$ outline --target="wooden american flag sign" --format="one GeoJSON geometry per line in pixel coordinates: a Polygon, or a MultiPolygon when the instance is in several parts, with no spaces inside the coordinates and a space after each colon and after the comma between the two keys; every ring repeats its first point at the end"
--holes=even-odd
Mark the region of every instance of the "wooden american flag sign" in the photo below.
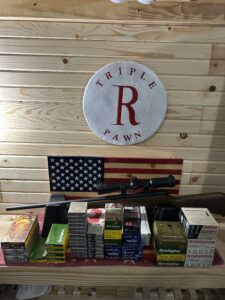
{"type": "Polygon", "coordinates": [[[96,186],[98,182],[111,183],[113,184],[118,183],[125,183],[129,184],[131,177],[135,176],[140,180],[155,178],[165,177],[171,174],[176,178],[176,186],[172,188],[166,188],[170,194],[175,195],[179,194],[179,188],[182,171],[183,160],[170,158],[168,159],[163,158],[159,159],[153,158],[120,158],[98,157],[68,156],[48,156],[48,164],[50,187],[50,191],[53,192],[74,193],[74,196],[79,197],[93,197],[98,195],[96,191],[96,186]]]}

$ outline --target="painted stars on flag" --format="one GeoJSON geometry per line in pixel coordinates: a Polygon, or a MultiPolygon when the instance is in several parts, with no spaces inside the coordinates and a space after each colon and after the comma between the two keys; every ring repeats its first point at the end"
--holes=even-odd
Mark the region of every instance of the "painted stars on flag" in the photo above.
{"type": "Polygon", "coordinates": [[[50,184],[50,190],[54,192],[62,191],[63,192],[89,192],[96,191],[96,187],[97,183],[104,180],[104,159],[100,158],[92,157],[53,157],[49,156],[48,159],[48,164],[50,184]]]}

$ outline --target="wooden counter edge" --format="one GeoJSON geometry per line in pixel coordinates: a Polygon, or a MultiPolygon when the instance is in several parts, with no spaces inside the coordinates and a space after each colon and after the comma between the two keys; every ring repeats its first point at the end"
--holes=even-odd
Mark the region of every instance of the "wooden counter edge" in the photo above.
{"type": "MultiPolygon", "coordinates": [[[[142,287],[146,286],[150,287],[179,288],[224,288],[225,276],[225,265],[219,265],[211,268],[207,268],[157,267],[114,266],[101,266],[95,267],[91,266],[83,267],[46,267],[8,266],[0,267],[0,284],[38,284],[42,285],[46,284],[55,285],[97,286],[129,286],[142,287]]],[[[217,248],[225,261],[225,245],[219,239],[217,248]]]]}

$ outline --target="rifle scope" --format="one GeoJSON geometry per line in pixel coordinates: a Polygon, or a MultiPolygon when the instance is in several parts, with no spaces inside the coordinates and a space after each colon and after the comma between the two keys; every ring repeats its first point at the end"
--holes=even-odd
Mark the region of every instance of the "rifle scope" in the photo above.
{"type": "Polygon", "coordinates": [[[130,184],[111,184],[100,182],[98,183],[96,188],[98,193],[100,194],[109,193],[120,191],[123,193],[130,189],[135,190],[141,188],[147,189],[148,188],[154,188],[169,187],[173,187],[177,184],[173,175],[169,175],[168,177],[158,178],[153,178],[149,180],[138,180],[136,177],[131,179],[131,180],[130,184]]]}

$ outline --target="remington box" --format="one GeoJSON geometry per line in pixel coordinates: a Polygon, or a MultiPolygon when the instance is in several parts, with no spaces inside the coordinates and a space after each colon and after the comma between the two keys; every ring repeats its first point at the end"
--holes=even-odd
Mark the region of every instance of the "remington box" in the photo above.
{"type": "Polygon", "coordinates": [[[50,231],[46,240],[45,245],[48,253],[48,251],[51,251],[60,250],[63,252],[65,252],[67,247],[68,241],[68,225],[66,224],[52,224],[50,231]]]}
{"type": "Polygon", "coordinates": [[[213,217],[207,208],[181,208],[180,217],[180,221],[184,229],[186,235],[188,239],[202,239],[215,240],[217,235],[218,229],[218,224],[213,217]]]}
{"type": "Polygon", "coordinates": [[[172,267],[183,267],[184,265],[184,261],[157,261],[157,265],[160,266],[164,266],[169,267],[167,266],[172,267]]]}
{"type": "Polygon", "coordinates": [[[153,226],[154,240],[157,248],[157,252],[159,248],[165,249],[181,249],[186,249],[187,245],[187,239],[182,227],[180,223],[179,222],[159,221],[155,221],[153,226]]]}
{"type": "Polygon", "coordinates": [[[153,231],[154,235],[153,245],[156,253],[156,257],[157,265],[162,266],[183,266],[185,261],[187,244],[187,238],[181,225],[179,222],[161,221],[154,221],[153,231]]]}
{"type": "Polygon", "coordinates": [[[183,244],[179,245],[180,244],[174,245],[166,245],[168,246],[163,245],[159,245],[158,241],[157,239],[153,241],[153,245],[155,250],[158,254],[174,254],[172,255],[181,254],[186,254],[187,249],[187,245],[183,244]]]}
{"type": "Polygon", "coordinates": [[[216,245],[216,240],[200,239],[189,239],[188,242],[187,253],[188,255],[193,254],[205,254],[209,255],[209,254],[213,255],[215,251],[216,245]]]}
{"type": "Polygon", "coordinates": [[[163,262],[161,261],[167,261],[172,262],[170,261],[176,262],[174,261],[184,262],[186,257],[186,255],[184,254],[162,254],[156,253],[156,258],[157,262],[159,261],[163,262]]]}
{"type": "Polygon", "coordinates": [[[213,265],[213,261],[214,255],[208,254],[187,254],[186,257],[185,263],[185,267],[211,267],[213,265]]]}

